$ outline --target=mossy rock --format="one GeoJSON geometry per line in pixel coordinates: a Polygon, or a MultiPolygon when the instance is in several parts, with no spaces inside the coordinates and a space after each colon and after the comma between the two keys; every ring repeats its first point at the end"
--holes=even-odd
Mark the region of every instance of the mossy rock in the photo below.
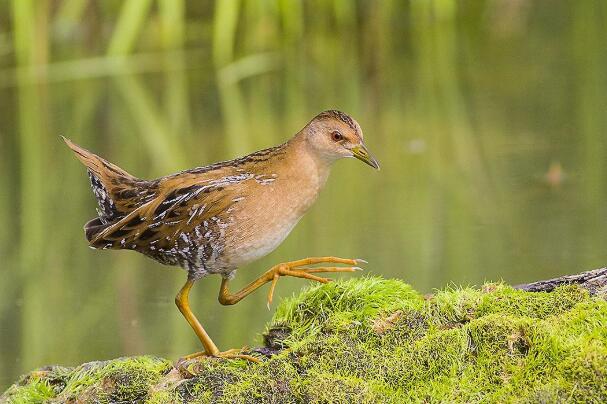
{"type": "Polygon", "coordinates": [[[30,403],[34,402],[128,402],[165,403],[183,402],[254,403],[308,403],[499,402],[607,402],[607,301],[578,286],[562,286],[550,292],[524,292],[502,284],[487,284],[481,288],[447,289],[426,298],[401,281],[377,278],[359,278],[310,287],[298,296],[282,302],[266,332],[265,347],[252,352],[264,358],[259,364],[238,360],[217,360],[191,361],[176,370],[168,360],[150,357],[123,358],[110,361],[88,363],[75,368],[52,367],[36,370],[24,376],[0,397],[0,402],[30,403]]]}

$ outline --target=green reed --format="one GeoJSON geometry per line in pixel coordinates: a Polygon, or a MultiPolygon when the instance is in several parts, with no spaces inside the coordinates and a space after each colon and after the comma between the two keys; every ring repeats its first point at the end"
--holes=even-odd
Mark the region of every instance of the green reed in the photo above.
{"type": "Polygon", "coordinates": [[[107,53],[112,56],[128,54],[132,51],[139,37],[140,32],[147,21],[146,17],[152,4],[152,0],[126,0],[123,4],[107,48],[107,53]]]}

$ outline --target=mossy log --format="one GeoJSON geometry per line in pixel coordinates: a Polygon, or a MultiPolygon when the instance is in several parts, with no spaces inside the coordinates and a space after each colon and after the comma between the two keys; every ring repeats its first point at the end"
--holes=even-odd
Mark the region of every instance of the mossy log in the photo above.
{"type": "Polygon", "coordinates": [[[584,272],[579,274],[563,276],[547,280],[540,281],[526,284],[517,285],[513,287],[516,289],[532,292],[550,292],[559,286],[576,284],[586,289],[593,294],[605,294],[607,287],[607,268],[600,268],[598,269],[584,272]]]}
{"type": "Polygon", "coordinates": [[[462,402],[607,402],[607,268],[578,275],[513,287],[500,283],[488,283],[479,288],[449,288],[424,297],[402,281],[377,278],[358,278],[311,287],[280,305],[265,334],[265,346],[251,351],[264,359],[259,364],[238,360],[192,360],[176,369],[170,360],[146,356],[87,363],[74,368],[52,366],[36,370],[22,377],[0,397],[0,402],[28,403],[43,402],[89,402],[104,403],[127,402],[163,403],[201,402],[240,403],[342,402],[347,403],[462,402]]]}

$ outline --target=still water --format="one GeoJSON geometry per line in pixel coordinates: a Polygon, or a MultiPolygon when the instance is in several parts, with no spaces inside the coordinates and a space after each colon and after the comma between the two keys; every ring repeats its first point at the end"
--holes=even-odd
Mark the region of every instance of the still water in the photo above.
{"type": "MultiPolygon", "coordinates": [[[[210,49],[204,47],[156,53],[80,76],[56,70],[24,79],[0,80],[0,391],[25,370],[48,364],[69,365],[127,355],[150,354],[173,358],[199,349],[196,338],[172,302],[185,277],[184,271],[164,267],[134,252],[95,251],[88,248],[81,226],[95,214],[95,204],[84,169],[58,137],[64,135],[140,177],[149,178],[234,157],[285,141],[318,112],[332,107],[348,112],[361,123],[367,144],[383,166],[379,173],[355,160],[338,162],[319,200],[282,245],[268,257],[239,270],[233,289],[251,280],[276,263],[308,256],[329,255],[367,259],[366,272],[342,277],[371,275],[401,278],[423,292],[448,285],[477,285],[487,280],[521,283],[607,265],[607,85],[606,49],[597,38],[605,38],[607,23],[592,14],[571,14],[564,1],[557,8],[526,8],[523,25],[485,18],[467,27],[465,13],[444,17],[433,23],[416,22],[366,26],[356,41],[343,33],[311,28],[301,48],[281,47],[218,70],[210,61],[210,49]]],[[[256,344],[277,303],[306,285],[302,280],[280,279],[272,310],[265,307],[265,288],[230,308],[217,303],[220,278],[210,277],[197,283],[192,292],[192,307],[221,349],[256,344]]]]}

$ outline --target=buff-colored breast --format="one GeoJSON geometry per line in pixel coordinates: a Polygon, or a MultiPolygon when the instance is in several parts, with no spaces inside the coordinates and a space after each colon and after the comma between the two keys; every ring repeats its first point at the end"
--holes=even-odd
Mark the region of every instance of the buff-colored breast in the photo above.
{"type": "Polygon", "coordinates": [[[274,167],[270,167],[267,176],[274,180],[266,182],[257,182],[248,187],[243,200],[239,202],[232,213],[233,221],[226,233],[223,255],[221,260],[226,267],[234,269],[254,261],[270,253],[280,245],[298,222],[315,201],[328,176],[328,168],[320,167],[303,153],[297,156],[298,164],[284,165],[278,164],[274,167]]]}

